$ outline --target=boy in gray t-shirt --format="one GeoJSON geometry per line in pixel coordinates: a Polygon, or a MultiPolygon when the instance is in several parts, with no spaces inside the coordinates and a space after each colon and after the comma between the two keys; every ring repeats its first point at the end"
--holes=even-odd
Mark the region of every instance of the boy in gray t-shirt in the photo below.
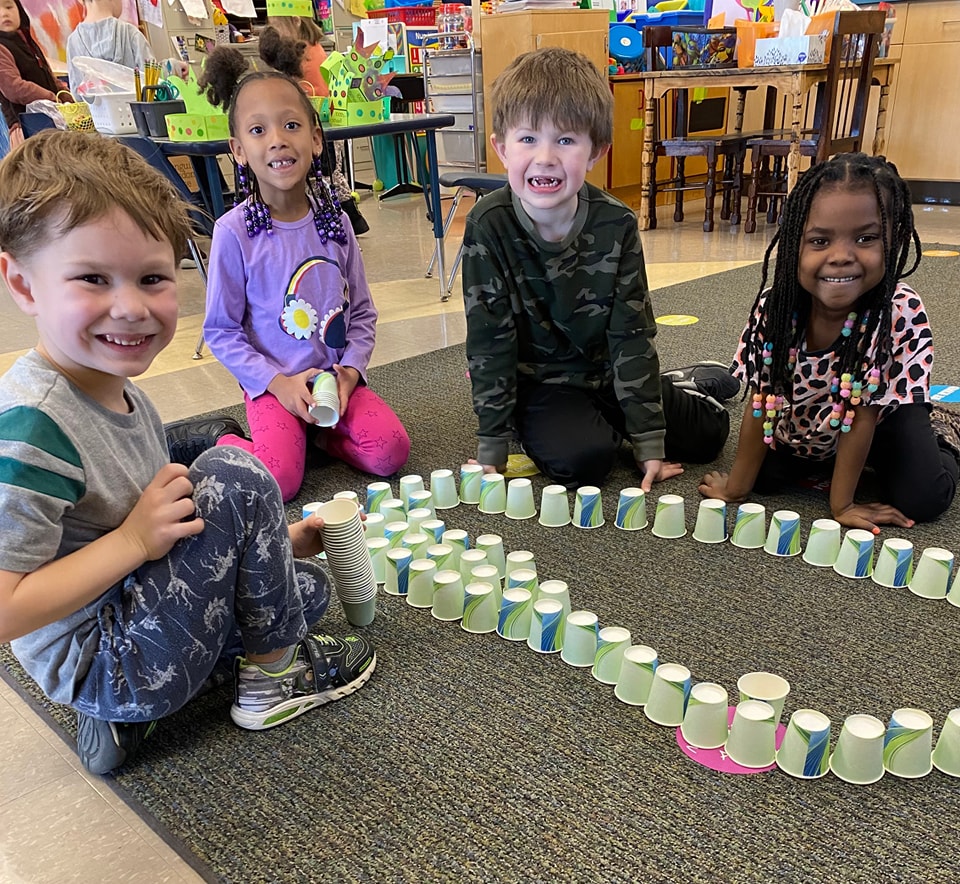
{"type": "Polygon", "coordinates": [[[9,641],[22,665],[52,700],[73,706],[78,712],[78,753],[87,770],[103,774],[129,761],[157,721],[189,702],[224,665],[233,665],[236,687],[231,717],[242,728],[265,729],[357,690],[375,669],[376,655],[367,640],[307,634],[329,603],[329,580],[316,564],[293,557],[314,556],[321,548],[316,516],[286,527],[279,487],[259,461],[236,447],[205,450],[190,467],[170,463],[159,416],[146,396],[128,378],[142,374],[172,338],[177,324],[176,260],[190,231],[185,207],[166,180],[116,140],[54,130],[32,137],[0,165],[0,272],[17,306],[36,321],[39,342],[0,379],[0,509],[5,517],[0,537],[0,641],[9,641]]]}

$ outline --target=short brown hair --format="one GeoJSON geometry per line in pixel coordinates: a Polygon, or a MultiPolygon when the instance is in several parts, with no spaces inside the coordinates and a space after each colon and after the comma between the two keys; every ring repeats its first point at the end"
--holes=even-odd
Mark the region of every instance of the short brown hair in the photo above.
{"type": "Polygon", "coordinates": [[[509,128],[524,125],[538,128],[542,120],[548,120],[561,129],[588,133],[596,149],[612,144],[613,99],[607,79],[584,54],[557,47],[548,47],[518,56],[494,81],[492,89],[493,113],[492,121],[494,134],[501,140],[509,128]]]}
{"type": "Polygon", "coordinates": [[[29,138],[0,163],[0,250],[22,259],[48,243],[52,236],[65,233],[108,214],[118,208],[125,212],[144,233],[158,240],[170,242],[177,260],[185,253],[190,227],[187,206],[171,183],[136,153],[112,138],[84,132],[47,130],[29,138]]]}

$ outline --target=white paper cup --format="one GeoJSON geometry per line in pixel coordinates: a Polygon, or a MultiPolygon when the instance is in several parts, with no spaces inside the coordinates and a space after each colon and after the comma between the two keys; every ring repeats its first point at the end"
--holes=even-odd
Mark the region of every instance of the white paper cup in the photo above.
{"type": "Polygon", "coordinates": [[[429,490],[411,490],[407,502],[408,520],[410,511],[421,510],[428,510],[430,519],[435,517],[435,509],[432,494],[429,490]]]}
{"type": "Polygon", "coordinates": [[[561,659],[571,666],[583,668],[593,666],[595,659],[598,641],[599,627],[597,615],[590,611],[580,610],[570,612],[564,622],[563,647],[561,653],[561,659]]]}
{"type": "Polygon", "coordinates": [[[691,673],[687,667],[674,663],[663,663],[656,668],[644,711],[647,718],[656,724],[673,727],[678,726],[682,723],[691,687],[691,673]]]}
{"type": "Polygon", "coordinates": [[[480,492],[481,480],[483,473],[483,467],[479,464],[465,464],[461,466],[460,475],[459,500],[463,503],[468,504],[478,504],[480,499],[480,492]]]}
{"type": "Polygon", "coordinates": [[[684,504],[684,499],[680,495],[666,494],[659,497],[657,504],[652,532],[655,536],[666,539],[674,539],[686,535],[684,504]]]}
{"type": "Polygon", "coordinates": [[[323,502],[310,502],[302,506],[302,518],[305,519],[317,511],[323,504],[323,502]]]}
{"type": "Polygon", "coordinates": [[[647,701],[658,662],[657,650],[645,645],[629,646],[624,650],[621,667],[614,693],[620,701],[632,706],[643,706],[647,701]]]}
{"type": "Polygon", "coordinates": [[[382,481],[367,484],[366,493],[365,509],[367,514],[379,513],[382,503],[386,500],[393,499],[392,489],[390,483],[382,481]]]}
{"type": "Polygon", "coordinates": [[[743,700],[737,706],[725,745],[725,753],[738,765],[749,768],[759,768],[766,767],[775,762],[775,743],[777,723],[773,707],[768,703],[757,700],[743,700]]]}
{"type": "Polygon", "coordinates": [[[506,589],[503,593],[497,628],[498,635],[510,641],[526,641],[529,636],[533,603],[531,593],[524,589],[506,589]]]}
{"type": "Polygon", "coordinates": [[[801,551],[800,536],[800,518],[797,512],[786,510],[781,510],[773,513],[764,546],[764,550],[771,555],[779,557],[790,557],[798,555],[801,551]]]}
{"type": "Polygon", "coordinates": [[[329,372],[322,372],[313,379],[311,395],[315,404],[308,411],[320,427],[333,427],[339,422],[339,397],[336,376],[329,372]]]}
{"type": "Polygon", "coordinates": [[[410,474],[401,477],[399,481],[399,497],[403,503],[405,512],[410,509],[410,496],[413,491],[423,491],[425,486],[422,476],[414,474],[410,474]]]}
{"type": "Polygon", "coordinates": [[[575,527],[587,529],[597,528],[604,524],[601,490],[595,486],[581,486],[576,491],[573,518],[573,523],[575,527]]]}
{"type": "Polygon", "coordinates": [[[453,548],[446,544],[431,544],[427,549],[427,558],[435,562],[438,570],[459,570],[458,564],[454,568],[453,557],[453,548]]]}
{"type": "Polygon", "coordinates": [[[532,484],[529,478],[516,478],[509,481],[507,488],[506,509],[505,513],[508,518],[516,520],[524,520],[532,518],[537,515],[532,484]]]}
{"type": "Polygon", "coordinates": [[[830,769],[837,777],[846,782],[858,785],[867,785],[879,781],[884,774],[883,757],[884,738],[886,729],[882,721],[871,715],[856,714],[846,717],[836,747],[830,759],[830,769]]]}
{"type": "Polygon", "coordinates": [[[507,588],[521,588],[527,590],[535,600],[539,597],[539,585],[536,572],[529,569],[516,569],[509,573],[506,582],[507,588]]]}
{"type": "Polygon", "coordinates": [[[838,559],[841,543],[841,525],[835,519],[816,519],[811,526],[805,550],[802,556],[803,561],[816,567],[833,567],[838,559]]]}
{"type": "Polygon", "coordinates": [[[427,609],[433,607],[434,589],[434,578],[438,570],[436,562],[430,559],[411,560],[409,567],[407,604],[417,609],[427,609]]]}
{"type": "Polygon", "coordinates": [[[481,476],[480,487],[480,498],[478,506],[479,511],[486,514],[501,514],[505,512],[506,506],[506,483],[503,475],[499,473],[485,473],[481,476]]]}
{"type": "Polygon", "coordinates": [[[723,500],[705,499],[700,502],[698,509],[698,514],[692,538],[702,543],[711,544],[722,543],[727,539],[726,522],[726,504],[723,500]]]}
{"type": "Polygon", "coordinates": [[[884,541],[878,554],[872,577],[873,581],[879,585],[891,588],[899,588],[908,586],[913,574],[913,545],[909,540],[898,538],[889,538],[884,541]]]}
{"type": "Polygon", "coordinates": [[[885,733],[883,755],[884,769],[895,776],[908,779],[924,777],[932,771],[932,735],[933,719],[927,712],[914,708],[900,708],[893,712],[885,733]]]}
{"type": "Polygon", "coordinates": [[[401,548],[407,549],[411,552],[413,559],[423,559],[427,557],[427,549],[431,544],[431,539],[427,534],[420,532],[409,531],[403,535],[401,542],[401,548]]]}
{"type": "Polygon", "coordinates": [[[596,680],[604,684],[615,685],[618,680],[625,650],[630,646],[631,638],[630,631],[622,627],[612,626],[601,629],[598,634],[597,648],[591,673],[596,680]]]}
{"type": "Polygon", "coordinates": [[[463,551],[471,548],[470,540],[466,531],[461,529],[448,529],[442,536],[442,543],[451,547],[452,553],[450,568],[459,568],[460,557],[463,551]]]}
{"type": "Polygon", "coordinates": [[[385,559],[386,553],[389,548],[389,543],[384,537],[367,537],[366,542],[373,566],[376,582],[382,585],[385,581],[385,559]]]}
{"type": "Polygon", "coordinates": [[[465,587],[465,600],[461,628],[469,633],[480,634],[492,632],[496,630],[498,619],[498,608],[492,585],[488,583],[472,582],[465,587]]]}
{"type": "Polygon", "coordinates": [[[441,621],[450,622],[462,619],[464,607],[464,585],[459,571],[442,570],[434,573],[434,592],[431,613],[434,618],[441,621]]]}
{"type": "Polygon", "coordinates": [[[948,713],[932,756],[932,763],[941,772],[953,777],[960,777],[960,708],[954,708],[948,713]]]}
{"type": "Polygon", "coordinates": [[[404,596],[408,595],[409,579],[409,568],[413,558],[411,550],[406,548],[396,548],[387,550],[385,565],[385,581],[384,590],[388,595],[404,596]]]}
{"type": "Polygon", "coordinates": [[[830,719],[820,711],[809,709],[795,710],[790,719],[781,745],[776,755],[777,766],[786,774],[801,779],[815,779],[823,776],[829,771],[830,745],[830,719]]]}
{"type": "Polygon", "coordinates": [[[764,701],[772,706],[776,714],[775,721],[779,724],[786,698],[790,691],[790,684],[785,678],[773,673],[762,671],[756,671],[741,675],[737,682],[739,697],[741,701],[750,699],[764,701]]]}
{"type": "Polygon", "coordinates": [[[502,536],[495,534],[484,534],[477,537],[475,545],[477,549],[484,550],[486,553],[488,562],[496,567],[498,572],[498,578],[501,582],[505,576],[506,570],[506,561],[502,536]]]}
{"type": "Polygon", "coordinates": [[[444,521],[439,519],[433,518],[423,522],[419,529],[428,534],[431,538],[431,542],[437,544],[442,543],[442,537],[446,530],[446,525],[444,521]]]}
{"type": "Polygon", "coordinates": [[[460,572],[465,584],[470,582],[472,569],[478,565],[485,564],[488,562],[486,550],[480,549],[470,549],[462,552],[460,558],[460,572]]]}
{"type": "Polygon", "coordinates": [[[513,571],[520,569],[530,570],[536,573],[537,569],[534,554],[528,550],[514,550],[507,554],[505,562],[505,577],[508,578],[513,571]]]}
{"type": "Polygon", "coordinates": [[[572,610],[568,584],[562,580],[554,579],[541,582],[538,591],[538,599],[552,599],[561,603],[564,612],[564,616],[568,615],[572,610]]]}
{"type": "Polygon", "coordinates": [[[565,526],[571,522],[569,502],[566,488],[561,485],[547,485],[542,492],[539,523],[544,526],[553,528],[565,526]]]}
{"type": "Polygon", "coordinates": [[[406,508],[403,501],[398,498],[389,498],[381,502],[379,511],[384,517],[385,524],[398,521],[406,521],[406,508]]]}
{"type": "Polygon", "coordinates": [[[384,526],[384,537],[388,541],[390,548],[398,548],[402,546],[402,539],[409,531],[409,524],[404,520],[387,522],[384,526]]]}
{"type": "Polygon", "coordinates": [[[470,573],[469,582],[488,583],[492,586],[497,610],[498,612],[502,598],[502,587],[498,571],[495,565],[485,563],[473,567],[470,573]]]}
{"type": "MultiPolygon", "coordinates": [[[[946,597],[951,600],[949,596],[953,582],[954,555],[949,550],[935,547],[930,547],[923,550],[916,568],[909,583],[909,589],[913,594],[923,598],[939,599],[946,597]]],[[[951,603],[960,606],[960,599],[951,603]]]]}
{"type": "Polygon", "coordinates": [[[365,601],[359,602],[348,602],[340,599],[341,606],[343,610],[345,618],[350,625],[356,627],[364,627],[369,625],[374,622],[376,611],[376,596],[365,601]]]}
{"type": "Polygon", "coordinates": [[[765,517],[765,507],[760,504],[750,502],[739,505],[735,524],[730,543],[739,548],[748,549],[758,549],[764,546],[766,536],[765,517]]]}
{"type": "Polygon", "coordinates": [[[455,508],[460,504],[454,475],[451,469],[439,469],[431,472],[430,479],[430,488],[433,498],[434,507],[441,510],[455,508]]]}
{"type": "Polygon", "coordinates": [[[845,536],[834,568],[835,572],[847,577],[860,579],[868,577],[873,573],[873,563],[874,535],[868,531],[860,529],[849,529],[845,536]]]}
{"type": "MultiPolygon", "coordinates": [[[[433,520],[433,515],[430,509],[421,507],[417,507],[409,510],[406,517],[409,527],[409,533],[417,533],[422,531],[422,526],[428,521],[433,520]]],[[[431,542],[437,542],[436,537],[431,536],[431,542]]]]}
{"type": "Polygon", "coordinates": [[[615,522],[615,527],[628,531],[634,531],[643,529],[648,525],[645,494],[641,488],[635,487],[627,487],[620,491],[615,522]]]}
{"type": "Polygon", "coordinates": [[[337,492],[333,495],[333,499],[342,499],[351,501],[360,507],[358,493],[352,490],[345,490],[343,491],[337,492]]]}
{"type": "Polygon", "coordinates": [[[384,535],[384,529],[385,521],[381,513],[373,513],[367,515],[363,523],[365,534],[367,538],[382,538],[384,535]]]}
{"type": "Polygon", "coordinates": [[[558,601],[540,599],[534,602],[527,644],[532,650],[544,654],[550,654],[560,652],[562,644],[563,608],[558,601]]]}
{"type": "Polygon", "coordinates": [[[691,689],[680,730],[683,738],[688,744],[697,748],[712,749],[722,747],[726,741],[728,730],[728,695],[726,689],[717,683],[701,682],[694,685],[691,689]]]}

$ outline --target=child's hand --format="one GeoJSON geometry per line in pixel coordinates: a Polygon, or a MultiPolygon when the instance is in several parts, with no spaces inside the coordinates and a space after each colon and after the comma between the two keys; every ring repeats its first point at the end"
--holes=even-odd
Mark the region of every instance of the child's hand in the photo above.
{"type": "Polygon", "coordinates": [[[358,370],[352,367],[335,364],[333,367],[336,374],[338,392],[340,404],[339,414],[342,418],[347,409],[350,398],[360,379],[360,374],[358,370]]]}
{"type": "Polygon", "coordinates": [[[303,558],[316,555],[323,551],[322,540],[320,530],[323,526],[324,520],[312,512],[307,518],[289,525],[289,530],[294,557],[303,558]]]}
{"type": "Polygon", "coordinates": [[[315,424],[316,420],[309,414],[309,409],[315,404],[312,395],[309,383],[317,375],[321,373],[322,369],[312,368],[291,376],[276,375],[267,387],[267,391],[274,395],[287,411],[308,423],[315,424]]]}
{"type": "Polygon", "coordinates": [[[651,491],[654,483],[664,481],[683,473],[684,469],[679,463],[652,459],[636,463],[643,474],[643,478],[640,489],[647,493],[651,491]]]}
{"type": "Polygon", "coordinates": [[[891,505],[878,503],[859,504],[853,503],[842,510],[833,514],[835,520],[846,527],[864,529],[876,534],[880,533],[879,525],[893,525],[905,528],[909,528],[915,526],[915,521],[907,517],[891,505]]]}
{"type": "Polygon", "coordinates": [[[746,499],[746,494],[739,494],[729,487],[729,473],[717,471],[711,471],[703,477],[699,486],[699,491],[705,498],[718,499],[730,503],[739,503],[746,499]]]}
{"type": "Polygon", "coordinates": [[[483,474],[490,474],[499,472],[503,472],[506,468],[506,463],[500,466],[496,466],[488,464],[480,464],[475,458],[470,458],[465,462],[472,465],[481,465],[483,469],[483,474]]]}
{"type": "Polygon", "coordinates": [[[136,505],[117,530],[142,552],[145,561],[156,560],[167,554],[175,543],[181,538],[198,534],[205,528],[203,520],[194,516],[196,508],[192,499],[193,485],[187,477],[188,468],[180,464],[168,464],[161,469],[145,489],[136,505]]]}

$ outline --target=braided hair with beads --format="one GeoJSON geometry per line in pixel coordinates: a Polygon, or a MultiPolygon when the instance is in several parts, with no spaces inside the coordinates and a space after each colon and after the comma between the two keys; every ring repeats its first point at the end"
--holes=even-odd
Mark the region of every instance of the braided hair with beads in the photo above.
{"type": "Polygon", "coordinates": [[[751,312],[743,358],[746,369],[747,389],[754,389],[754,416],[764,418],[765,441],[772,442],[774,422],[784,401],[791,398],[796,360],[811,312],[811,295],[800,286],[798,270],[804,232],[813,199],[824,189],[833,188],[854,192],[867,191],[876,194],[883,232],[884,276],[874,288],[863,294],[848,317],[835,350],[834,380],[829,391],[835,405],[830,425],[848,432],[854,415],[853,407],[884,388],[880,370],[892,355],[892,301],[898,282],[915,271],[920,261],[920,240],[915,228],[909,188],[886,158],[846,152],[808,169],[785,201],[782,224],[765,252],[760,289],[751,312]],[[767,289],[770,258],[776,250],[773,284],[767,289]],[[867,351],[876,336],[875,365],[867,364],[867,351]],[[915,254],[910,264],[911,245],[915,254]]]}

